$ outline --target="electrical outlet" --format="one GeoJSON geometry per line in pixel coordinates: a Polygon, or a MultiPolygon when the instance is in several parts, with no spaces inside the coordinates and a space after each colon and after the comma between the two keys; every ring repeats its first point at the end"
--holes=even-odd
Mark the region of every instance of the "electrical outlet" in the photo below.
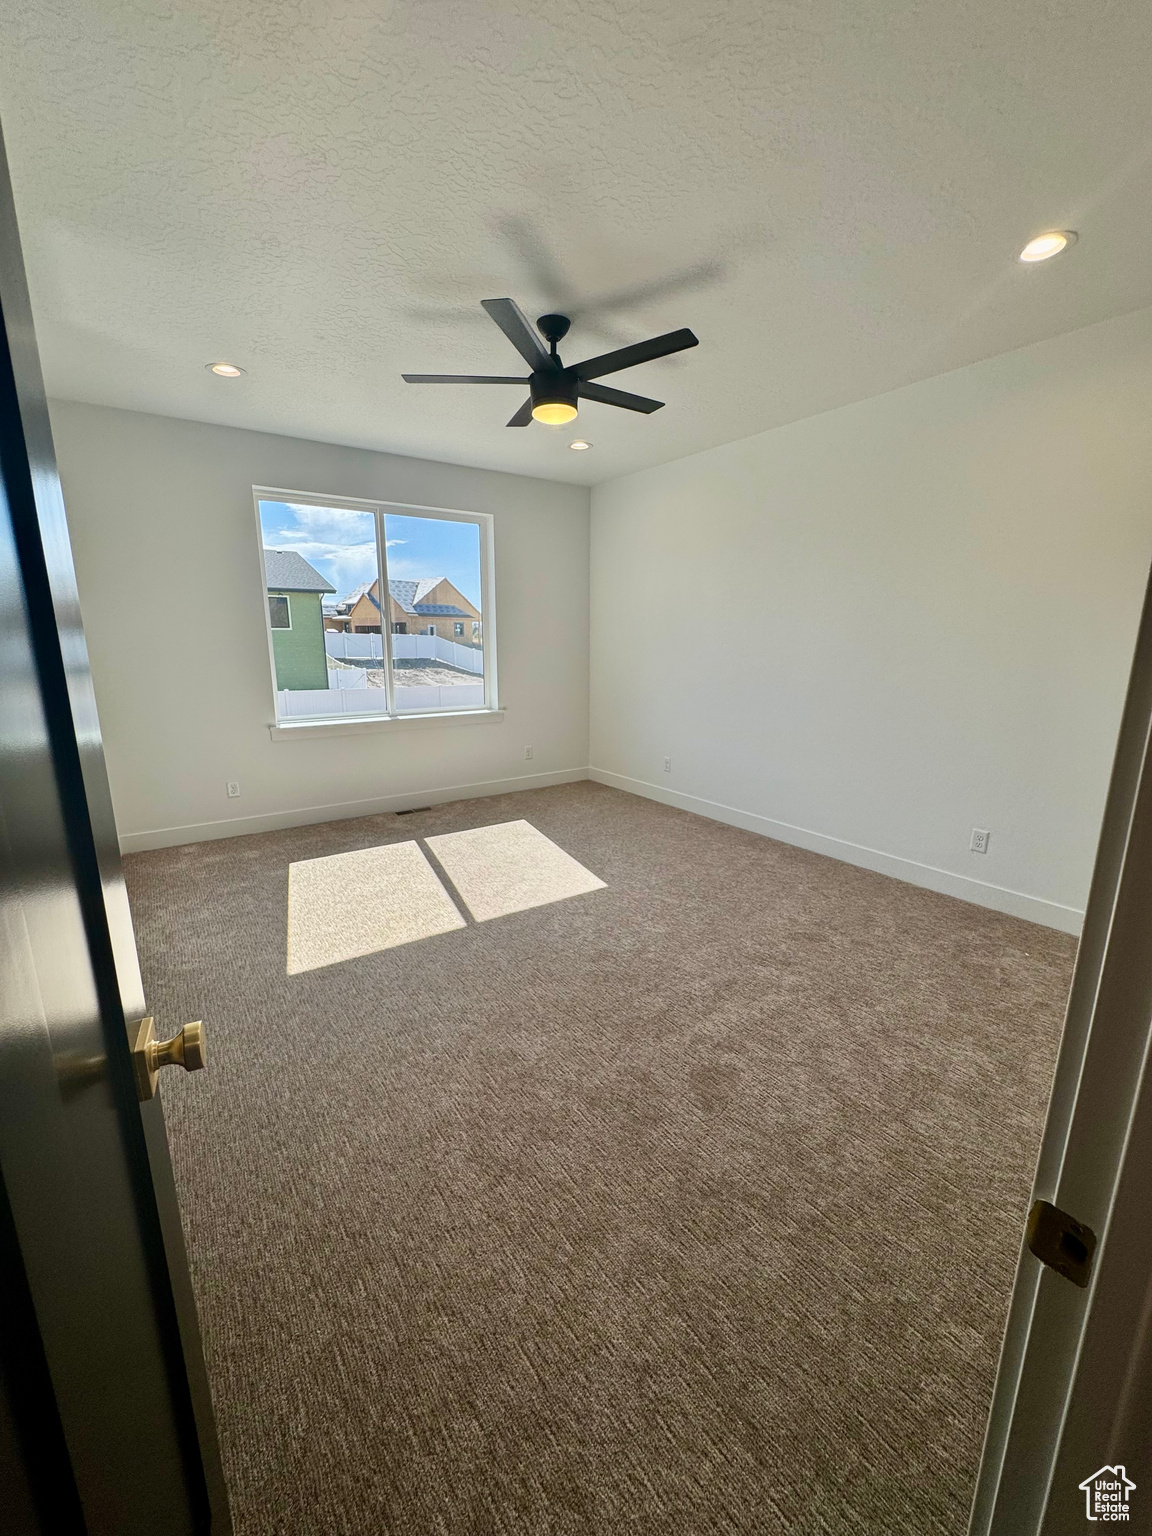
{"type": "Polygon", "coordinates": [[[666,773],[670,773],[672,768],[672,761],[670,756],[665,756],[663,762],[663,771],[666,773]]]}
{"type": "Polygon", "coordinates": [[[227,781],[226,787],[227,791],[228,798],[238,798],[241,792],[239,781],[227,781]]]}
{"type": "Polygon", "coordinates": [[[985,829],[972,828],[970,843],[970,851],[981,854],[987,854],[990,840],[990,832],[985,829]]]}
{"type": "Polygon", "coordinates": [[[533,746],[529,745],[524,748],[524,754],[525,760],[532,760],[534,755],[534,750],[533,746]]]}

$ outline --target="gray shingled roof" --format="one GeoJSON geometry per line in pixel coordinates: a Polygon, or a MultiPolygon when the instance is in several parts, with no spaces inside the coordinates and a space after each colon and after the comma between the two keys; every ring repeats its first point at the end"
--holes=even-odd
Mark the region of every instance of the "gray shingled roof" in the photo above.
{"type": "Polygon", "coordinates": [[[265,571],[268,591],[287,591],[333,593],[337,590],[296,551],[276,550],[264,547],[265,571]]]}
{"type": "Polygon", "coordinates": [[[444,577],[416,579],[390,579],[388,583],[391,596],[406,613],[413,613],[417,611],[415,606],[423,596],[436,587],[444,577]]]}
{"type": "MultiPolygon", "coordinates": [[[[469,616],[467,611],[451,604],[426,604],[419,601],[422,597],[436,588],[445,577],[414,579],[390,579],[388,584],[391,596],[403,612],[416,616],[453,616],[465,618],[469,616]]],[[[349,612],[362,597],[367,597],[374,606],[380,608],[372,589],[377,583],[362,583],[337,605],[337,612],[349,612]]]]}

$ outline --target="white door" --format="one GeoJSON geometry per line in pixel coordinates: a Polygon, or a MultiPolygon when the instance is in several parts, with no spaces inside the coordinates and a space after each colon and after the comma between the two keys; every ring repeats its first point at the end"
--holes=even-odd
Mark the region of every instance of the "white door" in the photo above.
{"type": "Polygon", "coordinates": [[[1096,1521],[1152,1533],[1152,1223],[1149,1219],[1149,1171],[1152,1167],[1152,1086],[1147,1069],[1152,1030],[1152,588],[1146,597],[1033,1196],[1033,1211],[1022,1247],[970,1527],[972,1536],[1081,1536],[1096,1521]]]}

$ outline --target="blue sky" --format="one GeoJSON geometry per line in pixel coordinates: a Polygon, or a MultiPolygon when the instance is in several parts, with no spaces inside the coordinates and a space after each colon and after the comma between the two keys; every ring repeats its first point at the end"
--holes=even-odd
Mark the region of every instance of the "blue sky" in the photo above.
{"type": "MultiPolygon", "coordinates": [[[[360,584],[374,580],[377,574],[373,514],[364,512],[274,501],[260,501],[260,515],[263,543],[270,548],[296,551],[337,588],[337,597],[344,597],[360,584]]],[[[475,524],[387,513],[385,519],[389,576],[395,578],[447,577],[476,608],[481,609],[479,546],[479,529],[475,524]]]]}

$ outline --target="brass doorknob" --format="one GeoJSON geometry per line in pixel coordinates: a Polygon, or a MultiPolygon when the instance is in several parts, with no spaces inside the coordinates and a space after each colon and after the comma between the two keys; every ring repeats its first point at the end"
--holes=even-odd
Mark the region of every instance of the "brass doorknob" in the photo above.
{"type": "Polygon", "coordinates": [[[150,1047],[153,1062],[156,1067],[179,1065],[189,1072],[204,1068],[203,1029],[201,1020],[184,1024],[178,1033],[166,1042],[153,1041],[150,1047]]]}
{"type": "Polygon", "coordinates": [[[132,1054],[139,1098],[143,1101],[154,1097],[159,1070],[164,1066],[179,1065],[189,1072],[201,1069],[205,1066],[203,1027],[201,1020],[185,1024],[175,1036],[165,1042],[156,1039],[153,1017],[147,1017],[138,1023],[132,1054]]]}

